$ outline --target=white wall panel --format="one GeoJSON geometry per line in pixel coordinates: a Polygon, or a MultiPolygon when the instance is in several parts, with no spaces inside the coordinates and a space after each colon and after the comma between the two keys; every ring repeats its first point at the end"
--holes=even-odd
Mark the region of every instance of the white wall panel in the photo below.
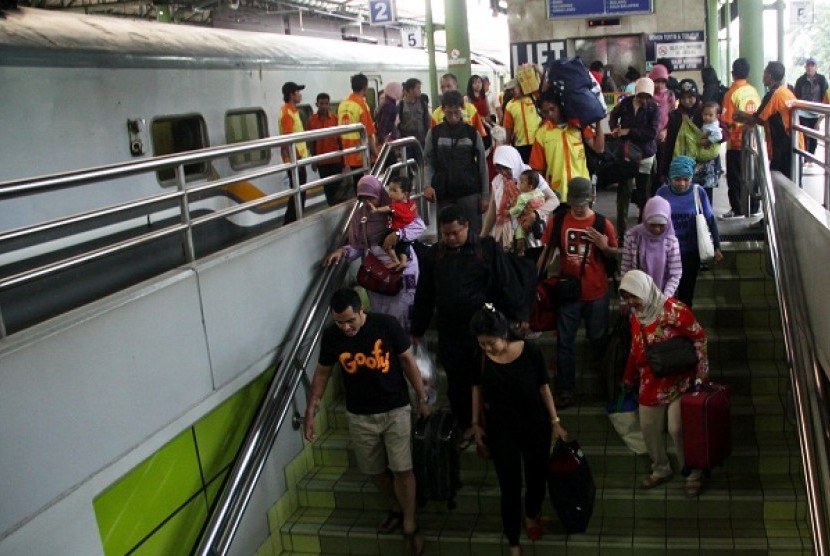
{"type": "Polygon", "coordinates": [[[212,385],[195,274],[191,271],[180,271],[154,282],[153,287],[138,287],[16,335],[0,345],[0,505],[0,531],[6,531],[149,437],[211,393],[212,385]]]}

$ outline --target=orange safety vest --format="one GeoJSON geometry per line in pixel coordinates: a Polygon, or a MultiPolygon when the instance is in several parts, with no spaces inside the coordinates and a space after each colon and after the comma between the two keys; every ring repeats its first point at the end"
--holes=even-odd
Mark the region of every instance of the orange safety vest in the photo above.
{"type": "Polygon", "coordinates": [[[740,79],[734,81],[725,94],[723,101],[723,109],[721,120],[730,126],[730,134],[729,149],[734,150],[741,150],[742,146],[742,138],[743,124],[734,121],[734,113],[737,110],[750,114],[754,114],[760,105],[761,99],[756,89],[744,79],[740,79]]]}
{"type": "MultiPolygon", "coordinates": [[[[298,109],[292,105],[286,103],[281,107],[279,121],[279,129],[280,135],[285,135],[304,131],[303,124],[298,109]]],[[[296,155],[298,159],[308,157],[308,149],[305,142],[295,143],[296,155]]],[[[285,162],[289,161],[287,154],[283,154],[283,158],[285,162]]]]}
{"type": "MultiPolygon", "coordinates": [[[[338,125],[345,125],[357,123],[362,123],[366,129],[367,136],[372,137],[376,135],[376,129],[371,116],[371,112],[367,105],[364,97],[358,93],[352,93],[349,97],[341,102],[338,107],[338,125]]],[[[342,144],[344,149],[351,148],[360,145],[361,141],[359,132],[350,132],[342,135],[342,144]]],[[[362,153],[353,153],[344,156],[345,163],[352,167],[360,167],[363,163],[363,158],[362,153]]]]}
{"type": "MultiPolygon", "coordinates": [[[[462,109],[462,120],[476,129],[482,137],[486,137],[486,131],[478,111],[472,103],[465,102],[462,109]]],[[[444,121],[444,113],[443,108],[439,106],[432,112],[431,127],[435,127],[436,126],[444,121]]]]}

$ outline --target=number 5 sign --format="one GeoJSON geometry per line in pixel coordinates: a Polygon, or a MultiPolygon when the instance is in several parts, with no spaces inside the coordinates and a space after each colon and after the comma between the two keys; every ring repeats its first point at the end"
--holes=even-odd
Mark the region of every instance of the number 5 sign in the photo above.
{"type": "Polygon", "coordinates": [[[395,13],[393,0],[369,0],[370,20],[370,24],[389,24],[395,22],[395,13]]]}
{"type": "Polygon", "coordinates": [[[401,34],[402,46],[405,48],[423,48],[423,39],[421,29],[417,27],[403,27],[401,30],[401,34]]]}

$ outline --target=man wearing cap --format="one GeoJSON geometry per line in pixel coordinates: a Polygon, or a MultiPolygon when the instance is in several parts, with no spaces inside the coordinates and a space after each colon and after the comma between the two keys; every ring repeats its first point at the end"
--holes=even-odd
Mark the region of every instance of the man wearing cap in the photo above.
{"type": "Polygon", "coordinates": [[[573,404],[576,376],[575,338],[581,321],[585,319],[586,333],[593,352],[598,358],[602,357],[609,318],[609,294],[608,275],[605,264],[606,258],[616,258],[618,251],[617,237],[614,226],[609,219],[594,212],[590,206],[592,199],[592,186],[590,181],[583,177],[574,177],[568,184],[569,207],[567,211],[557,211],[549,218],[542,240],[545,246],[539,261],[541,271],[549,260],[548,253],[558,247],[560,254],[560,278],[570,277],[579,279],[580,287],[574,299],[561,299],[557,319],[558,340],[557,345],[557,371],[555,385],[557,407],[563,408],[573,404]]]}
{"type": "MultiPolygon", "coordinates": [[[[372,113],[367,104],[365,99],[368,89],[368,78],[363,74],[354,74],[350,79],[352,93],[338,105],[338,125],[345,125],[359,123],[364,125],[368,139],[370,159],[375,159],[378,154],[376,138],[376,128],[372,117],[372,113]]],[[[361,144],[360,133],[356,131],[342,134],[342,144],[344,149],[355,147],[361,144]]],[[[363,154],[359,152],[350,154],[344,156],[345,163],[353,170],[361,168],[363,164],[363,154]]]]}
{"type": "MultiPolygon", "coordinates": [[[[297,106],[302,100],[302,90],[306,87],[290,81],[283,84],[282,89],[284,104],[280,110],[278,122],[280,136],[304,131],[303,124],[297,106]]],[[[283,224],[287,224],[296,220],[296,206],[295,199],[291,197],[288,201],[283,224]]],[[[297,168],[299,176],[299,184],[295,187],[293,174],[292,170],[288,172],[289,182],[291,188],[299,187],[306,182],[306,170],[304,166],[297,168]]],[[[296,142],[294,146],[297,160],[308,157],[308,149],[305,142],[296,142]]],[[[281,149],[283,161],[287,163],[291,160],[287,145],[281,149]]],[[[301,204],[305,204],[305,192],[301,192],[301,204]]]]}
{"type": "MultiPolygon", "coordinates": [[[[828,83],[824,75],[817,73],[817,62],[815,58],[809,57],[805,62],[805,73],[796,80],[794,93],[798,99],[806,101],[820,103],[824,102],[828,88],[828,83]]],[[[799,121],[802,125],[816,129],[818,125],[819,118],[818,114],[811,113],[810,117],[802,116],[799,121]]],[[[815,138],[807,137],[806,142],[807,151],[814,155],[817,145],[817,141],[815,138]]],[[[805,165],[811,165],[812,163],[808,161],[805,165]]]]}
{"type": "Polygon", "coordinates": [[[725,94],[723,100],[721,120],[730,129],[730,137],[726,154],[726,177],[728,189],[728,197],[731,209],[720,217],[729,218],[742,216],[741,199],[742,180],[741,159],[743,124],[734,116],[738,112],[752,114],[756,111],[761,101],[760,96],[755,88],[747,81],[750,71],[750,67],[746,58],[737,58],[732,65],[732,72],[733,82],[725,94]]]}
{"type": "MultiPolygon", "coordinates": [[[[462,118],[463,122],[474,127],[481,137],[485,137],[487,134],[485,128],[478,111],[472,103],[468,102],[463,102],[462,109],[462,118]]],[[[453,73],[448,73],[441,76],[440,81],[440,86],[441,94],[443,95],[451,91],[458,91],[458,85],[457,78],[453,73]]],[[[434,127],[444,121],[444,109],[442,101],[442,105],[437,107],[432,114],[431,126],[434,127]]]]}

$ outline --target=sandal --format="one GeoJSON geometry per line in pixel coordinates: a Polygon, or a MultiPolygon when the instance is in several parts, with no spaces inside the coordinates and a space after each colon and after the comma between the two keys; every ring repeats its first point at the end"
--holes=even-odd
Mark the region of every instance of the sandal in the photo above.
{"type": "Polygon", "coordinates": [[[421,556],[424,554],[425,546],[425,541],[418,528],[415,529],[415,530],[409,533],[404,532],[404,537],[409,547],[411,556],[421,556]]]}
{"type": "Polygon", "coordinates": [[[698,497],[702,488],[702,481],[698,479],[694,479],[692,480],[687,480],[684,485],[684,492],[687,498],[693,498],[698,497]]]}
{"type": "Polygon", "coordinates": [[[391,533],[402,526],[403,522],[403,514],[400,512],[395,512],[390,510],[382,523],[378,526],[377,531],[380,534],[386,535],[391,533]]]}
{"type": "Polygon", "coordinates": [[[653,475],[649,475],[642,481],[641,485],[643,489],[650,489],[660,485],[668,481],[672,478],[672,474],[665,477],[661,477],[653,475]]]}

